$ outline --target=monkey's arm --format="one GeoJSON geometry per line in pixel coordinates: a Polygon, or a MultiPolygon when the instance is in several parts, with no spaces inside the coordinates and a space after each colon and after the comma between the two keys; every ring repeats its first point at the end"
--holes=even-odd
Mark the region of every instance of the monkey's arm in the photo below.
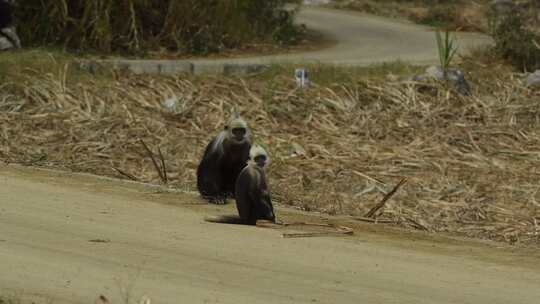
{"type": "Polygon", "coordinates": [[[259,219],[263,219],[270,220],[275,222],[275,215],[272,202],[271,201],[270,193],[266,190],[263,189],[258,192],[257,196],[256,201],[258,205],[256,209],[257,209],[257,218],[259,219]]]}
{"type": "Polygon", "coordinates": [[[263,192],[262,190],[260,201],[264,204],[266,208],[268,208],[273,211],[273,205],[272,205],[270,193],[268,191],[264,190],[263,192]]]}
{"type": "Polygon", "coordinates": [[[248,169],[246,169],[239,174],[236,180],[235,191],[235,198],[237,210],[239,214],[240,218],[245,220],[249,219],[252,212],[252,208],[250,194],[251,184],[251,180],[248,169]]]}
{"type": "Polygon", "coordinates": [[[211,147],[213,146],[215,139],[209,143],[205,151],[205,153],[197,169],[197,187],[202,197],[216,203],[225,203],[225,197],[221,197],[222,190],[220,186],[222,183],[221,168],[219,167],[220,161],[220,154],[214,151],[211,151],[211,147]]]}

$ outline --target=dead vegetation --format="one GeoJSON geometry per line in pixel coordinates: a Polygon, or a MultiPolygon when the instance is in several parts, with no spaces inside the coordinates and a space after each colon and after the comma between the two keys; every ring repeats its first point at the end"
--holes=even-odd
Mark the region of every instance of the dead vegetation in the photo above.
{"type": "Polygon", "coordinates": [[[486,16],[489,1],[481,0],[476,1],[450,0],[435,1],[429,0],[413,0],[409,1],[391,0],[337,0],[331,5],[338,8],[350,9],[372,14],[396,18],[405,18],[417,23],[438,27],[442,27],[450,30],[473,31],[478,31],[482,32],[487,31],[488,24],[486,16]]]}
{"type": "Polygon", "coordinates": [[[0,99],[0,158],[7,162],[63,167],[72,170],[157,183],[161,181],[184,190],[195,190],[195,170],[206,143],[223,125],[231,108],[237,105],[254,130],[257,140],[268,148],[273,159],[270,169],[271,185],[275,200],[279,203],[332,214],[341,214],[433,232],[446,232],[513,243],[539,244],[540,237],[540,92],[526,88],[515,74],[493,67],[488,70],[476,66],[478,72],[468,76],[475,85],[473,97],[462,96],[443,84],[434,83],[418,84],[378,79],[362,79],[313,87],[307,90],[298,90],[289,75],[279,75],[271,80],[264,78],[209,77],[203,78],[134,76],[122,75],[108,82],[70,81],[67,67],[59,72],[44,74],[27,71],[20,82],[3,84],[0,99]],[[162,101],[172,97],[179,101],[174,115],[162,107],[162,101]],[[393,197],[377,210],[373,209],[387,194],[393,197]],[[408,181],[397,191],[391,193],[404,178],[408,181]]]}

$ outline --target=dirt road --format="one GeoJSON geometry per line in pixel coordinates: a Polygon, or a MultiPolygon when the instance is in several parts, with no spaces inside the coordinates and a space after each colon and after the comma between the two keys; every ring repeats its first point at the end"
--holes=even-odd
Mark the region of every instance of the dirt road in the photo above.
{"type": "MultiPolygon", "coordinates": [[[[306,55],[306,59],[317,56],[321,61],[344,64],[366,64],[376,62],[389,61],[398,59],[415,63],[427,63],[438,62],[434,33],[429,27],[421,26],[404,21],[394,21],[384,18],[352,12],[318,8],[314,7],[308,7],[299,15],[299,22],[304,22],[311,28],[319,31],[339,42],[335,47],[312,54],[306,55]]],[[[489,42],[490,40],[487,36],[476,33],[458,33],[456,37],[461,51],[466,52],[470,49],[489,42]]]]}
{"type": "MultiPolygon", "coordinates": [[[[305,24],[308,28],[320,32],[324,37],[337,42],[334,46],[319,51],[232,59],[214,60],[194,60],[194,62],[252,63],[289,62],[318,62],[330,64],[364,65],[387,61],[402,60],[420,64],[438,62],[437,48],[434,33],[431,28],[404,21],[394,20],[356,12],[317,7],[318,6],[303,6],[297,17],[297,22],[305,24]]],[[[476,33],[457,33],[456,37],[460,52],[464,53],[475,47],[488,43],[492,40],[486,35],[476,33]]]]}
{"type": "MultiPolygon", "coordinates": [[[[47,303],[93,303],[101,293],[115,304],[129,297],[135,304],[144,294],[152,299],[152,303],[462,303],[536,303],[540,297],[540,276],[539,255],[528,251],[503,249],[466,241],[430,241],[422,237],[408,236],[373,230],[374,225],[357,226],[353,237],[282,238],[278,229],[205,223],[202,219],[208,213],[222,213],[222,207],[203,205],[196,195],[181,193],[160,193],[146,186],[85,176],[0,165],[0,294],[47,303]]],[[[286,219],[298,215],[279,209],[279,214],[286,219]]]]}

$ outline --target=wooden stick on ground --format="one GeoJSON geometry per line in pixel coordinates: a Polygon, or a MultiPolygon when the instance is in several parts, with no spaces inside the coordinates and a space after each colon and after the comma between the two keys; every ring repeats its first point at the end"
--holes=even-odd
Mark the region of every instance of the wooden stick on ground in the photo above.
{"type": "Polygon", "coordinates": [[[357,217],[353,217],[353,219],[360,221],[372,223],[395,223],[396,221],[389,219],[379,219],[375,218],[357,217]]]}
{"type": "Polygon", "coordinates": [[[165,161],[163,155],[159,146],[158,147],[158,154],[160,158],[161,162],[162,175],[164,179],[164,183],[166,184],[168,183],[168,179],[166,167],[165,161]]]}
{"type": "Polygon", "coordinates": [[[407,180],[406,178],[403,178],[392,190],[385,195],[383,199],[368,212],[364,217],[369,218],[373,218],[377,211],[384,207],[386,203],[397,191],[407,180]]]}
{"type": "Polygon", "coordinates": [[[277,225],[286,226],[284,227],[297,225],[300,226],[311,226],[322,227],[335,228],[337,231],[315,232],[282,233],[282,238],[292,238],[309,237],[330,236],[351,235],[355,232],[352,228],[330,224],[307,223],[303,222],[294,222],[292,223],[278,222],[277,225]]]}
{"type": "MultiPolygon", "coordinates": [[[[167,182],[167,177],[163,175],[163,170],[158,163],[155,158],[153,153],[142,139],[139,139],[139,140],[145,149],[148,155],[151,159],[156,170],[162,182],[166,184],[167,182]]],[[[162,159],[163,164],[164,164],[164,160],[162,159]]]]}
{"type": "Polygon", "coordinates": [[[282,237],[285,238],[290,238],[309,237],[332,236],[347,235],[351,235],[355,232],[351,228],[342,226],[336,226],[336,231],[320,232],[312,232],[290,233],[282,233],[282,237]]]}
{"type": "Polygon", "coordinates": [[[131,180],[135,181],[139,181],[139,179],[133,175],[118,168],[114,167],[112,168],[120,174],[130,179],[131,180]]]}

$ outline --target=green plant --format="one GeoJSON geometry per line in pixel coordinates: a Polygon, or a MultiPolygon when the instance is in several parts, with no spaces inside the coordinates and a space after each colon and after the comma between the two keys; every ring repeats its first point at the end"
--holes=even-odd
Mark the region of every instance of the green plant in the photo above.
{"type": "Polygon", "coordinates": [[[526,71],[534,70],[540,68],[540,48],[535,43],[535,41],[540,41],[540,36],[529,29],[526,25],[526,16],[518,12],[506,16],[497,22],[492,31],[492,35],[495,42],[494,50],[502,58],[509,61],[516,67],[521,70],[526,71]]]}
{"type": "Polygon", "coordinates": [[[274,31],[272,35],[273,40],[281,44],[292,44],[296,43],[297,39],[299,36],[302,29],[294,24],[294,17],[293,19],[294,14],[290,12],[286,11],[281,11],[280,14],[281,15],[279,24],[277,24],[274,31]]]}
{"type": "Polygon", "coordinates": [[[428,9],[427,14],[415,21],[419,23],[432,26],[437,27],[447,26],[453,24],[457,18],[457,9],[453,6],[449,6],[431,5],[428,9]]]}
{"type": "Polygon", "coordinates": [[[445,75],[452,60],[457,51],[457,46],[455,43],[455,37],[451,37],[451,36],[448,30],[445,30],[443,38],[440,31],[436,30],[435,32],[436,40],[438,48],[438,52],[441,68],[445,74],[445,75]]]}

